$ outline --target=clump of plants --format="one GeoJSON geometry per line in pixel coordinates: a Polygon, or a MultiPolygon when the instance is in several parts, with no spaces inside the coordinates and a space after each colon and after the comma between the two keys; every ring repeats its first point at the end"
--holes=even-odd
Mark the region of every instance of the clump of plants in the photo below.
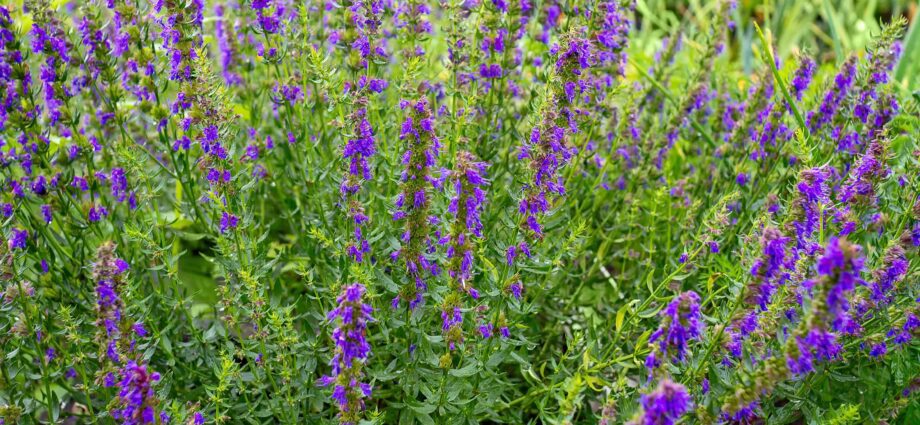
{"type": "Polygon", "coordinates": [[[83,2],[28,0],[0,7],[0,336],[0,424],[521,423],[677,424],[914,423],[920,420],[920,286],[920,121],[915,68],[920,36],[907,8],[872,3],[858,25],[830,2],[734,2],[461,0],[231,1],[180,0],[83,2]]]}

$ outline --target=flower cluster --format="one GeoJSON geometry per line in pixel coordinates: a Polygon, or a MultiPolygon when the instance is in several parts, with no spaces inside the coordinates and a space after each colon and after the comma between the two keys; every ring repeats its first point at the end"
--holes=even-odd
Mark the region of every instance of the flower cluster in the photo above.
{"type": "Polygon", "coordinates": [[[647,368],[652,371],[662,366],[664,361],[680,362],[684,360],[688,349],[688,343],[692,340],[700,338],[703,327],[700,310],[700,297],[696,292],[688,291],[677,295],[661,312],[662,320],[658,328],[648,339],[653,349],[644,362],[647,368]]]}
{"type": "Polygon", "coordinates": [[[528,161],[532,178],[524,187],[524,196],[519,203],[519,212],[523,217],[528,231],[536,238],[542,238],[544,233],[540,219],[549,212],[555,198],[565,195],[564,177],[559,172],[577,152],[577,148],[570,143],[570,136],[578,133],[579,111],[575,108],[579,95],[586,88],[581,78],[594,61],[590,41],[577,37],[570,37],[563,46],[554,46],[555,59],[554,70],[557,79],[541,110],[540,122],[532,130],[518,158],[528,161]]]}
{"type": "Polygon", "coordinates": [[[139,425],[159,423],[167,423],[169,418],[164,411],[156,412],[159,408],[159,402],[152,386],[161,379],[158,373],[150,371],[147,365],[136,363],[132,361],[124,366],[120,372],[121,378],[117,385],[118,391],[118,407],[112,412],[112,416],[121,423],[127,425],[139,425]]]}
{"type": "MultiPolygon", "coordinates": [[[[601,10],[598,14],[601,24],[595,36],[599,47],[597,53],[597,61],[602,65],[609,64],[615,68],[617,76],[624,77],[627,58],[626,50],[629,42],[628,38],[632,25],[630,18],[627,13],[627,8],[617,1],[607,1],[599,5],[601,10]]],[[[629,8],[634,9],[635,5],[629,2],[629,8]]]]}
{"type": "Polygon", "coordinates": [[[461,295],[466,293],[474,300],[479,298],[479,291],[473,286],[472,277],[475,240],[483,237],[481,217],[485,195],[483,188],[487,184],[486,177],[487,164],[477,161],[474,155],[466,151],[460,151],[457,156],[455,168],[448,177],[453,188],[453,195],[450,200],[448,210],[453,216],[446,254],[449,260],[447,269],[452,288],[455,292],[447,296],[442,303],[442,326],[452,349],[463,339],[462,332],[463,317],[461,308],[464,304],[461,295]]]}
{"type": "Polygon", "coordinates": [[[628,423],[638,425],[669,425],[676,424],[680,418],[692,408],[694,402],[683,385],[664,379],[651,393],[642,395],[640,401],[642,409],[639,417],[628,423]]]}
{"type": "Polygon", "coordinates": [[[835,120],[838,115],[841,104],[847,97],[852,86],[857,70],[857,58],[852,56],[844,62],[834,80],[833,84],[828,90],[824,96],[821,104],[816,110],[808,112],[807,119],[809,129],[813,134],[835,120]]]}
{"type": "Polygon", "coordinates": [[[343,155],[349,163],[346,175],[340,186],[341,192],[347,203],[347,213],[354,224],[354,240],[347,248],[348,255],[358,262],[363,261],[364,255],[370,252],[370,248],[364,236],[362,227],[368,220],[360,203],[354,196],[360,190],[362,182],[372,178],[368,160],[376,152],[373,130],[366,116],[366,109],[358,109],[353,117],[358,123],[356,135],[348,140],[344,148],[343,155]]]}
{"type": "Polygon", "coordinates": [[[762,257],[756,260],[751,270],[753,279],[750,285],[749,304],[759,306],[762,310],[766,310],[777,285],[781,285],[789,278],[789,274],[783,269],[789,269],[791,256],[787,254],[789,238],[784,236],[777,228],[768,227],[764,229],[761,240],[762,252],[762,257]]]}
{"type": "Polygon", "coordinates": [[[813,306],[814,317],[819,322],[812,325],[824,324],[834,331],[850,331],[855,324],[849,313],[850,308],[849,295],[855,288],[857,284],[863,284],[861,274],[864,263],[861,247],[848,242],[844,239],[832,238],[824,248],[824,252],[817,262],[818,281],[810,282],[813,287],[816,301],[813,306]]]}
{"type": "Polygon", "coordinates": [[[425,279],[426,274],[437,275],[439,271],[438,265],[425,256],[435,251],[437,238],[433,241],[429,230],[432,224],[437,224],[437,218],[430,215],[431,195],[431,187],[440,188],[443,182],[433,173],[441,146],[440,141],[435,132],[433,117],[424,99],[414,102],[404,101],[401,105],[406,114],[400,130],[399,139],[405,143],[405,149],[402,154],[401,163],[405,167],[400,176],[402,189],[395,201],[396,210],[393,214],[393,220],[404,223],[404,229],[400,239],[402,246],[390,255],[403,266],[408,280],[392,303],[394,307],[402,300],[408,303],[410,309],[414,309],[422,302],[427,286],[425,279]]]}
{"type": "Polygon", "coordinates": [[[96,283],[96,306],[97,318],[96,325],[99,330],[98,341],[100,348],[104,349],[107,357],[114,363],[121,363],[121,354],[128,345],[122,338],[123,335],[129,335],[131,323],[124,315],[124,305],[121,295],[124,284],[124,275],[129,267],[128,263],[115,255],[115,245],[111,242],[107,242],[98,247],[96,259],[93,265],[93,278],[96,283]]]}
{"type": "Polygon", "coordinates": [[[363,381],[364,376],[363,367],[371,352],[371,347],[367,339],[367,324],[372,321],[373,308],[363,300],[366,291],[364,286],[358,282],[343,288],[342,293],[337,299],[338,306],[328,313],[327,320],[336,324],[332,337],[335,347],[334,354],[330,362],[332,368],[331,375],[320,377],[319,384],[323,386],[332,386],[332,397],[337,403],[341,423],[354,425],[358,422],[364,409],[363,399],[370,396],[372,389],[371,385],[363,381]]]}
{"type": "Polygon", "coordinates": [[[447,257],[451,259],[448,271],[451,278],[461,282],[461,287],[476,299],[475,289],[468,286],[471,276],[473,251],[473,238],[483,238],[481,217],[485,199],[486,172],[487,164],[477,161],[474,155],[465,151],[460,151],[457,156],[455,171],[451,171],[450,178],[453,189],[453,195],[450,199],[448,210],[454,217],[447,253],[447,257]]]}
{"type": "Polygon", "coordinates": [[[184,81],[192,79],[192,68],[191,64],[198,54],[196,50],[201,44],[201,27],[203,23],[203,2],[199,0],[162,0],[155,3],[153,11],[161,15],[156,19],[160,26],[160,36],[163,48],[166,49],[169,60],[169,76],[171,80],[184,81]]]}
{"type": "Polygon", "coordinates": [[[828,173],[823,169],[817,168],[800,171],[799,181],[796,185],[796,197],[792,204],[791,219],[788,226],[792,228],[795,234],[797,251],[809,255],[815,251],[816,247],[813,237],[823,219],[823,207],[829,203],[829,190],[827,186],[828,173]]]}

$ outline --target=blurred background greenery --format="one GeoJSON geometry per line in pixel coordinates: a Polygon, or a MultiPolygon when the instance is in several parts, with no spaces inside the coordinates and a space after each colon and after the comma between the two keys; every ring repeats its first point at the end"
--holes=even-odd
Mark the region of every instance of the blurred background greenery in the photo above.
{"type": "MultiPolygon", "coordinates": [[[[879,33],[881,24],[902,15],[910,24],[903,40],[903,54],[896,72],[896,79],[904,89],[920,91],[920,32],[917,28],[917,17],[920,5],[914,0],[739,0],[734,19],[738,26],[730,51],[747,75],[757,66],[755,53],[758,43],[754,23],[773,34],[776,52],[784,59],[803,51],[815,57],[820,62],[841,63],[851,51],[862,55],[873,36],[879,33]]],[[[639,24],[633,34],[635,45],[640,47],[650,58],[659,46],[662,38],[681,29],[709,28],[721,2],[709,0],[636,0],[639,24]]]]}

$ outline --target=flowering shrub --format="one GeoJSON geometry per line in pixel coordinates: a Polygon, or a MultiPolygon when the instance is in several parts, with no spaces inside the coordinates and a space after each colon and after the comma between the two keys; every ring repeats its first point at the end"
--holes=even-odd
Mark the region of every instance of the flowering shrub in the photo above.
{"type": "Polygon", "coordinates": [[[894,8],[864,42],[839,42],[850,24],[826,1],[808,22],[785,22],[780,8],[727,1],[652,10],[645,1],[418,0],[321,2],[172,0],[84,2],[30,0],[0,8],[0,214],[0,423],[242,424],[263,423],[600,423],[662,424],[920,423],[920,286],[920,107],[910,69],[920,49],[920,34],[894,8]],[[807,38],[785,28],[807,24],[823,37],[807,38]]]}

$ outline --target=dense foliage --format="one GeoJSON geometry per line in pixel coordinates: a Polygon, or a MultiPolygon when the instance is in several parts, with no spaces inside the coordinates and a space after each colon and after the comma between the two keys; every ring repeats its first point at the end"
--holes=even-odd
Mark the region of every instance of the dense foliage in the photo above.
{"type": "Polygon", "coordinates": [[[827,1],[726,2],[469,0],[223,1],[29,1],[0,8],[0,206],[4,243],[0,245],[0,424],[65,423],[184,424],[223,423],[634,423],[920,423],[920,286],[920,124],[916,75],[920,33],[900,2],[875,2],[857,17],[827,1]]]}

